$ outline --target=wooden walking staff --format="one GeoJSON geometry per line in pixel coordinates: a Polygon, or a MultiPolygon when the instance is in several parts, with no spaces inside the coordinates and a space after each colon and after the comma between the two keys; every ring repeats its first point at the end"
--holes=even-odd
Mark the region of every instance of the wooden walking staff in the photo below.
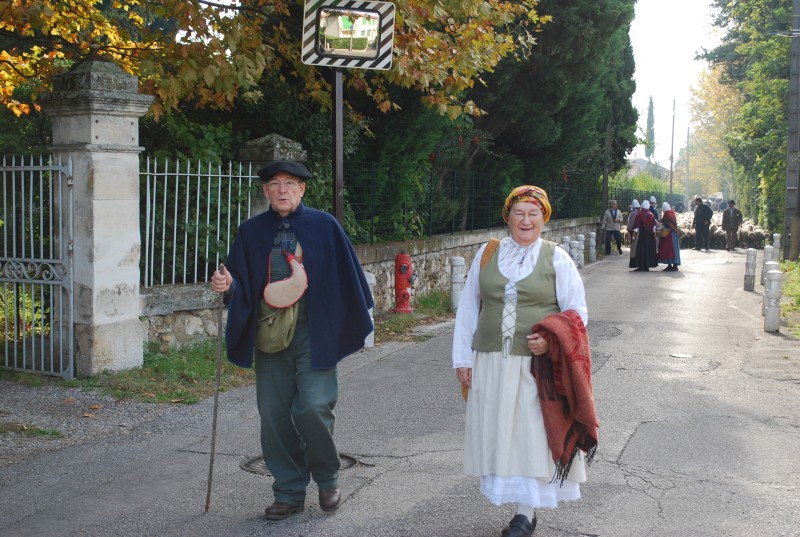
{"type": "MultiPolygon", "coordinates": [[[[216,366],[215,387],[212,418],[212,426],[210,456],[209,468],[207,484],[207,491],[205,507],[205,512],[209,512],[211,500],[211,492],[215,454],[215,446],[218,412],[218,404],[220,388],[220,382],[222,363],[222,358],[223,320],[222,321],[224,305],[221,294],[217,310],[217,357],[216,366]]],[[[220,272],[225,273],[224,265],[220,265],[220,272]]]]}

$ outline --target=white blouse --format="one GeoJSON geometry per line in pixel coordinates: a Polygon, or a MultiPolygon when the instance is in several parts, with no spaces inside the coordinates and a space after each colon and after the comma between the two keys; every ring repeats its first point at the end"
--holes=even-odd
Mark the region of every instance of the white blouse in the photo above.
{"type": "MultiPolygon", "coordinates": [[[[453,368],[472,367],[473,363],[472,339],[477,328],[481,300],[479,282],[480,260],[486,245],[484,244],[477,252],[468,272],[463,291],[457,310],[454,333],[452,354],[453,368]]],[[[553,261],[556,277],[556,294],[559,307],[562,312],[571,309],[579,313],[585,326],[588,322],[588,315],[582,279],[573,261],[562,248],[556,246],[553,261]]],[[[529,246],[519,246],[510,236],[501,240],[498,250],[498,266],[501,274],[509,280],[506,291],[515,292],[516,283],[532,273],[537,263],[542,242],[541,237],[529,246]]]]}

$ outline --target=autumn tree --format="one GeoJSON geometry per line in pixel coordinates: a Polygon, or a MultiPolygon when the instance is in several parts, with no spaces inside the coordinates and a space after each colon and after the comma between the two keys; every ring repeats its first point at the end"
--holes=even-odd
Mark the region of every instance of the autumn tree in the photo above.
{"type": "MultiPolygon", "coordinates": [[[[262,96],[259,83],[267,73],[303,81],[303,97],[328,105],[331,91],[322,70],[301,63],[300,46],[303,2],[296,0],[140,0],[89,2],[82,0],[7,0],[0,5],[0,101],[17,114],[27,113],[42,93],[51,89],[53,78],[75,62],[98,56],[115,62],[140,78],[143,91],[156,97],[152,110],[156,117],[186,101],[197,107],[230,109],[238,99],[255,102],[262,96]],[[19,88],[26,88],[27,103],[20,95],[19,88]]],[[[395,36],[395,65],[389,72],[355,72],[348,79],[350,87],[367,94],[382,111],[392,108],[388,87],[397,86],[416,90],[428,106],[451,117],[481,113],[474,103],[461,98],[481,74],[492,69],[507,55],[526,54],[542,21],[535,8],[539,0],[501,1],[412,0],[398,5],[395,36]]]]}
{"type": "Polygon", "coordinates": [[[724,69],[719,80],[739,94],[741,101],[725,137],[729,152],[742,171],[740,198],[745,197],[751,205],[751,215],[761,224],[771,230],[781,229],[784,221],[789,76],[790,36],[792,32],[792,2],[788,0],[747,0],[739,2],[716,0],[712,3],[718,13],[715,24],[726,31],[719,47],[707,53],[704,57],[724,69]]]}
{"type": "Polygon", "coordinates": [[[698,79],[697,86],[692,88],[691,109],[691,133],[688,147],[683,150],[676,163],[675,176],[677,184],[686,184],[688,159],[688,195],[705,194],[721,191],[729,198],[736,198],[738,207],[748,214],[754,214],[753,202],[756,193],[749,188],[739,167],[730,154],[726,139],[728,133],[732,131],[741,105],[740,96],[732,86],[721,83],[720,78],[723,74],[723,69],[719,66],[701,73],[698,79]]]}

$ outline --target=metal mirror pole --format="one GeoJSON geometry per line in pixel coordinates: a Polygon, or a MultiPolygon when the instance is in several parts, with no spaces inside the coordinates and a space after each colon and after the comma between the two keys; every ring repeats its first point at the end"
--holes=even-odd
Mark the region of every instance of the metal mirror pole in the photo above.
{"type": "Polygon", "coordinates": [[[343,76],[341,69],[334,69],[333,98],[333,201],[334,216],[340,224],[344,225],[343,208],[343,188],[344,182],[343,159],[343,76]]]}

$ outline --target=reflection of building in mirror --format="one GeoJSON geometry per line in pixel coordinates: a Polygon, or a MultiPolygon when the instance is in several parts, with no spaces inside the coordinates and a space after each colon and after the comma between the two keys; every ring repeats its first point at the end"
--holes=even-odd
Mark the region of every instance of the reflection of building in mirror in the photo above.
{"type": "Polygon", "coordinates": [[[376,58],[378,53],[378,40],[380,25],[380,15],[377,11],[327,8],[322,8],[319,12],[319,31],[317,52],[321,55],[335,55],[341,57],[366,58],[376,58]]]}

